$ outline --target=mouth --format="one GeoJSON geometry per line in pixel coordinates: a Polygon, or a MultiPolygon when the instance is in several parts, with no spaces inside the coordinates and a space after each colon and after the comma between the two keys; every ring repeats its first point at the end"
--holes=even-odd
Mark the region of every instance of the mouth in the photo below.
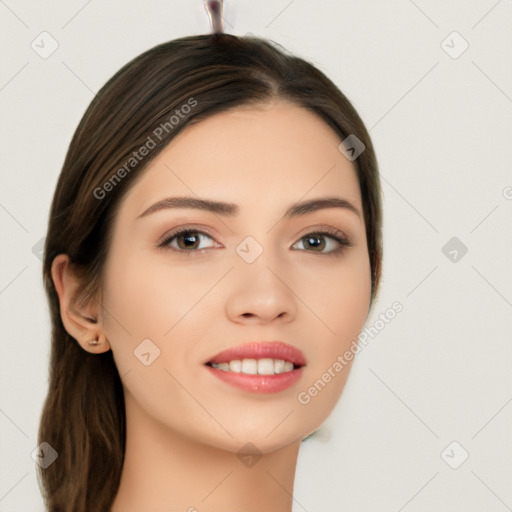
{"type": "Polygon", "coordinates": [[[286,389],[295,383],[302,375],[302,368],[306,366],[306,359],[300,350],[282,342],[253,342],[237,346],[221,352],[204,363],[211,373],[218,378],[227,383],[244,390],[260,393],[273,393],[286,389]]]}
{"type": "Polygon", "coordinates": [[[272,341],[268,342],[251,342],[235,346],[222,351],[209,359],[205,364],[218,368],[224,371],[229,371],[237,373],[256,374],[262,374],[269,375],[286,371],[291,371],[306,365],[306,359],[304,355],[298,348],[280,341],[272,341]]]}

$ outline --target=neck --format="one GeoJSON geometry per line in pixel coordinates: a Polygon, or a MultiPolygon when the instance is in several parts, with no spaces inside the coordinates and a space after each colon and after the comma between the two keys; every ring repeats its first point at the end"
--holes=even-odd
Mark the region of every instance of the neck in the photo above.
{"type": "MultiPolygon", "coordinates": [[[[190,512],[291,512],[294,479],[300,441],[267,454],[245,455],[202,443],[195,439],[169,429],[146,414],[129,393],[125,392],[126,424],[127,437],[124,462],[119,489],[110,512],[159,512],[163,510],[190,512]]],[[[244,439],[240,445],[246,444],[244,439]]]]}

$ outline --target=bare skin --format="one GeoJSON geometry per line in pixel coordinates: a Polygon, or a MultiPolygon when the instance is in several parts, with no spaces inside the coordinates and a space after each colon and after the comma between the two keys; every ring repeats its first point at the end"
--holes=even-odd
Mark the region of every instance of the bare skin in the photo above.
{"type": "Polygon", "coordinates": [[[127,447],[120,486],[111,512],[257,512],[290,512],[297,459],[301,440],[319,427],[335,407],[344,387],[351,366],[345,367],[306,405],[296,397],[318,380],[358,336],[367,317],[370,302],[371,276],[359,185],[353,164],[337,149],[341,139],[315,114],[284,101],[263,106],[221,113],[188,127],[156,158],[124,198],[114,224],[114,234],[107,258],[102,298],[77,312],[67,306],[78,287],[65,255],[56,256],[51,272],[59,295],[64,326],[85,350],[98,353],[111,349],[124,387],[127,423],[127,447]],[[203,364],[223,349],[246,342],[280,340],[300,348],[308,360],[300,380],[290,388],[276,393],[259,394],[233,387],[211,375],[203,364]],[[239,214],[230,216],[189,208],[167,208],[137,218],[155,202],[174,196],[187,196],[238,204],[239,214]],[[360,215],[347,208],[325,208],[288,219],[282,215],[294,203],[325,197],[338,197],[350,202],[360,215]],[[157,244],[177,227],[196,229],[197,244],[192,250],[183,244],[184,235],[173,239],[165,249],[157,244]],[[159,348],[161,354],[146,367],[133,353],[145,338],[159,348]],[[264,251],[250,264],[235,249],[250,235],[264,251]],[[353,245],[345,248],[329,235],[308,236],[325,228],[339,229],[353,245]],[[248,442],[255,446],[253,459],[239,455],[248,442]],[[85,343],[97,333],[103,344],[93,348],[85,343]],[[86,317],[98,318],[98,323],[92,325],[86,317]]]}

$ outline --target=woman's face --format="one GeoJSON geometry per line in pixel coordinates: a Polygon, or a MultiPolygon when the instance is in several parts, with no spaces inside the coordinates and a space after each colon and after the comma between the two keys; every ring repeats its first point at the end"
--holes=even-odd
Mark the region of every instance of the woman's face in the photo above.
{"type": "Polygon", "coordinates": [[[264,454],[306,437],[327,418],[342,392],[350,367],[333,373],[332,368],[360,333],[368,312],[371,290],[370,267],[359,186],[353,165],[338,149],[341,140],[317,115],[292,104],[281,102],[258,109],[239,109],[219,114],[188,127],[159,154],[124,198],[114,224],[113,237],[106,265],[102,325],[124,385],[127,412],[135,421],[152,422],[178,436],[234,452],[250,441],[264,454]],[[206,363],[223,350],[245,342],[280,341],[298,348],[306,358],[300,377],[292,386],[276,392],[260,393],[237,387],[216,377],[206,363]],[[228,203],[236,213],[181,207],[161,208],[142,214],[162,199],[182,197],[228,203]],[[321,198],[340,198],[356,208],[332,207],[299,211],[295,216],[284,215],[292,205],[321,198]],[[331,380],[311,400],[298,399],[331,368],[331,380]],[[325,230],[342,233],[352,244],[346,247],[330,235],[311,235],[325,230]],[[194,231],[162,243],[178,228],[194,231]]]}

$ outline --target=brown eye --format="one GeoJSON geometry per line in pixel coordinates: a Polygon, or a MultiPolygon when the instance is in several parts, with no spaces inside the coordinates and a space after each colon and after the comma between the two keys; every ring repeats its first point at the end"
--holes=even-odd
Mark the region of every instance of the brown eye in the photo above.
{"type": "Polygon", "coordinates": [[[168,247],[178,251],[191,252],[204,249],[209,247],[197,247],[201,242],[202,236],[213,240],[211,236],[201,231],[190,229],[182,229],[172,233],[159,245],[162,247],[168,247]],[[171,243],[176,241],[177,247],[171,243]]]}
{"type": "Polygon", "coordinates": [[[316,251],[320,252],[324,251],[323,250],[326,246],[325,237],[321,235],[308,235],[302,239],[306,241],[305,242],[306,247],[309,247],[308,246],[316,251]]]}
{"type": "Polygon", "coordinates": [[[200,241],[200,236],[199,236],[193,232],[189,232],[187,233],[183,233],[175,236],[179,248],[184,250],[189,249],[197,249],[197,246],[200,241]]]}
{"type": "MultiPolygon", "coordinates": [[[[334,229],[332,231],[328,230],[318,232],[311,232],[302,237],[297,243],[301,243],[306,252],[322,254],[323,255],[338,255],[344,251],[344,249],[353,245],[345,236],[341,231],[334,229]]],[[[205,249],[215,247],[214,245],[200,247],[202,240],[207,239],[214,240],[210,235],[200,230],[188,228],[184,228],[175,230],[164,239],[159,245],[159,247],[166,248],[189,255],[196,253],[201,253],[205,249]]]]}
{"type": "Polygon", "coordinates": [[[344,249],[353,245],[340,230],[335,230],[331,231],[325,231],[309,233],[301,238],[299,242],[303,242],[303,245],[308,252],[314,252],[325,255],[337,255],[344,251],[344,249]]]}

